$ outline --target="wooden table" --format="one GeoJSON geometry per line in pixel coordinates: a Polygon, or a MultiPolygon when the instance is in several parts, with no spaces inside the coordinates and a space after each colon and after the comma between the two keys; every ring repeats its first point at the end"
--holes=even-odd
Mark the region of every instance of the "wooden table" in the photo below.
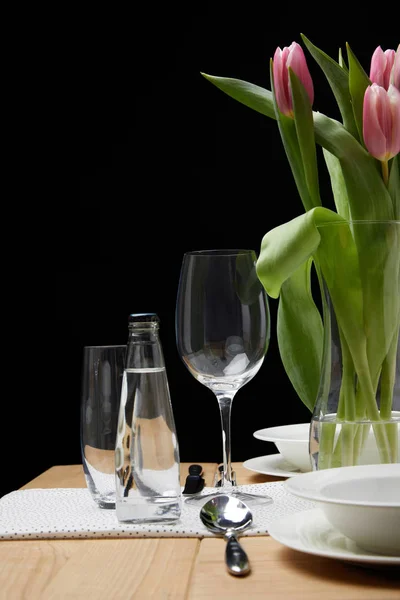
{"type": "MultiPolygon", "coordinates": [[[[383,570],[366,568],[337,560],[305,554],[289,549],[268,536],[241,537],[242,543],[249,555],[252,571],[247,577],[240,578],[229,575],[224,564],[224,541],[220,538],[171,538],[52,540],[13,540],[0,542],[0,598],[6,600],[82,599],[86,600],[143,599],[185,599],[196,600],[205,598],[253,600],[259,598],[283,600],[400,600],[400,569],[383,570]]],[[[86,487],[81,465],[53,467],[27,484],[23,488],[86,487]]],[[[239,484],[275,481],[279,479],[255,474],[242,467],[241,463],[233,463],[239,484]]],[[[217,465],[201,463],[205,470],[206,485],[212,486],[217,465]]],[[[182,485],[188,472],[189,463],[181,465],[182,485]]]]}

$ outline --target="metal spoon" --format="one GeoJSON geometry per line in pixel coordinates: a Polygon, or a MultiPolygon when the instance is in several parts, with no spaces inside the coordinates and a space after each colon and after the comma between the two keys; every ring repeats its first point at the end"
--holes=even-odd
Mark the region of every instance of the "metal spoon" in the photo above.
{"type": "Polygon", "coordinates": [[[213,533],[222,534],[227,542],[225,554],[225,562],[230,573],[234,575],[245,575],[250,571],[250,567],[247,555],[237,539],[236,532],[243,531],[251,525],[253,518],[248,506],[238,499],[224,494],[220,494],[207,502],[203,505],[200,511],[200,518],[204,525],[213,533]]]}

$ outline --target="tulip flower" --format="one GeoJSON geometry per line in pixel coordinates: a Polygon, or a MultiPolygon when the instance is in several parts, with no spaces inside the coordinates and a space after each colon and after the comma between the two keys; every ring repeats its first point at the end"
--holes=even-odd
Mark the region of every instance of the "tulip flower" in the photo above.
{"type": "Polygon", "coordinates": [[[290,87],[289,66],[299,79],[305,88],[310,100],[312,106],[314,98],[314,89],[312,79],[308,69],[305,56],[301,47],[298,43],[294,42],[289,47],[279,48],[276,49],[273,60],[273,72],[276,100],[280,111],[285,115],[293,118],[293,107],[290,87]]]}
{"type": "Polygon", "coordinates": [[[365,90],[363,109],[363,130],[364,142],[371,155],[381,161],[387,161],[395,156],[400,150],[400,92],[395,86],[390,84],[387,92],[383,87],[376,84],[373,84],[365,90]]]}
{"type": "Polygon", "coordinates": [[[385,51],[384,52],[379,45],[374,52],[371,59],[370,74],[370,78],[371,82],[383,87],[387,90],[389,86],[391,73],[395,58],[395,52],[392,48],[385,51]]]}
{"type": "Polygon", "coordinates": [[[396,52],[393,65],[390,76],[390,83],[394,85],[399,91],[400,89],[400,45],[399,45],[396,52]]]}

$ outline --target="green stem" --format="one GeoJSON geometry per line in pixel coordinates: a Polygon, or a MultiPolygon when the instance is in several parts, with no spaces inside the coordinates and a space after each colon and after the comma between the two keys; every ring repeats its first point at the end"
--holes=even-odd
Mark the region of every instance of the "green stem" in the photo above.
{"type": "Polygon", "coordinates": [[[389,441],[385,430],[380,426],[379,421],[381,420],[376,401],[374,388],[372,383],[365,351],[361,351],[356,358],[358,366],[355,359],[355,366],[358,377],[358,388],[356,396],[359,414],[361,417],[361,411],[365,406],[365,415],[372,423],[381,462],[386,463],[390,462],[391,450],[389,441]]]}
{"type": "MultiPolygon", "coordinates": [[[[387,421],[392,418],[393,401],[396,373],[396,362],[398,347],[399,327],[397,327],[387,355],[382,365],[380,387],[380,411],[381,419],[387,421]]],[[[391,423],[386,422],[385,427],[386,435],[388,440],[390,451],[390,462],[399,462],[399,426],[397,422],[391,423]]]]}
{"type": "Polygon", "coordinates": [[[396,375],[396,361],[399,333],[399,327],[397,327],[397,331],[395,331],[392,342],[390,346],[389,351],[382,364],[380,387],[380,415],[382,419],[387,419],[391,418],[392,410],[393,395],[396,375]]]}
{"type": "Polygon", "coordinates": [[[386,433],[390,444],[391,460],[392,463],[396,463],[400,461],[399,450],[399,425],[396,421],[392,423],[386,423],[385,425],[386,429],[386,433]]]}
{"type": "Polygon", "coordinates": [[[354,423],[343,423],[341,428],[342,446],[342,466],[350,466],[354,464],[358,464],[354,461],[354,447],[355,427],[354,423]]]}
{"type": "Polygon", "coordinates": [[[340,330],[341,347],[342,351],[342,380],[340,394],[338,413],[338,418],[343,418],[347,421],[355,421],[355,374],[353,362],[349,348],[345,338],[340,330]]]}
{"type": "Polygon", "coordinates": [[[382,168],[382,174],[385,185],[388,186],[389,178],[389,174],[388,161],[386,160],[385,162],[385,160],[381,162],[382,168]]]}
{"type": "Polygon", "coordinates": [[[357,429],[355,433],[354,448],[354,453],[357,458],[355,464],[359,464],[362,453],[365,447],[366,442],[368,438],[370,427],[370,423],[363,423],[357,425],[357,429]]]}
{"type": "Polygon", "coordinates": [[[339,467],[343,466],[342,463],[342,434],[341,429],[338,434],[331,462],[331,467],[339,467]]]}
{"type": "Polygon", "coordinates": [[[336,422],[322,422],[320,425],[320,439],[318,455],[318,470],[332,468],[332,461],[334,454],[334,447],[336,427],[336,422]]]}

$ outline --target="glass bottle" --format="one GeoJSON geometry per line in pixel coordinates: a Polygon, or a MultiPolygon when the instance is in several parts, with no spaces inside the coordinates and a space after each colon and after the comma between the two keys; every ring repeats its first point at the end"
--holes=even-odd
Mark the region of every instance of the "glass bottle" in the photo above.
{"type": "Polygon", "coordinates": [[[119,522],[173,521],[180,517],[182,506],[182,497],[180,481],[180,461],[178,444],[163,353],[159,335],[159,317],[154,313],[141,313],[129,315],[129,333],[125,367],[122,385],[115,453],[116,501],[116,512],[119,522]]]}

